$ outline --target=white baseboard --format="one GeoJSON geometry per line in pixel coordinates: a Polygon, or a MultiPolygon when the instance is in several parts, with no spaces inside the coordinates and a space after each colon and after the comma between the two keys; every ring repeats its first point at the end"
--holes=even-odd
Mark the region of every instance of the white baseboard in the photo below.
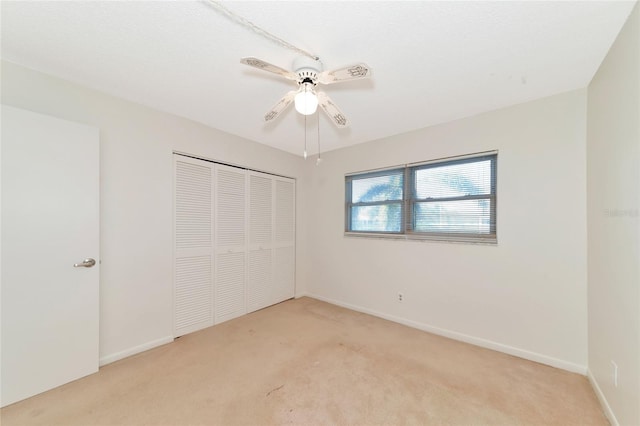
{"type": "Polygon", "coordinates": [[[609,404],[596,379],[588,368],[587,375],[588,379],[603,409],[605,415],[611,424],[613,426],[619,426],[619,423],[616,418],[614,413],[609,404]]]}
{"type": "Polygon", "coordinates": [[[162,338],[133,347],[126,350],[105,356],[100,358],[99,363],[100,367],[111,363],[125,358],[145,351],[165,344],[173,342],[174,338],[171,336],[167,336],[162,338]]]}
{"type": "Polygon", "coordinates": [[[486,348],[543,364],[558,368],[583,375],[587,375],[587,367],[559,359],[521,349],[484,339],[445,329],[379,312],[359,306],[346,303],[321,296],[307,293],[296,297],[301,297],[305,296],[350,309],[356,311],[368,314],[402,324],[434,334],[486,348]]]}

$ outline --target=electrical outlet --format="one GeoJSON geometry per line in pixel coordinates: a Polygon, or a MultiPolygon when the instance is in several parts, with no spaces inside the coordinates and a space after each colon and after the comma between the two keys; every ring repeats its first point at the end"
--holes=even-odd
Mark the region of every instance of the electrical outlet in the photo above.
{"type": "Polygon", "coordinates": [[[401,302],[404,300],[404,297],[403,293],[399,292],[401,293],[398,293],[398,301],[401,302]]]}
{"type": "Polygon", "coordinates": [[[616,363],[612,360],[611,359],[612,371],[612,375],[614,386],[614,387],[618,387],[618,367],[616,363]]]}

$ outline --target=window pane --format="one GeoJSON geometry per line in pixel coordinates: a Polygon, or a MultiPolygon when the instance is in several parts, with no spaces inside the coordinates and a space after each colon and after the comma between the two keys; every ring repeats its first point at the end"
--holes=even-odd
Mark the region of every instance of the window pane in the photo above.
{"type": "Polygon", "coordinates": [[[365,206],[358,206],[352,207],[351,214],[351,222],[350,231],[356,231],[383,232],[400,232],[401,228],[402,212],[401,203],[394,203],[392,204],[365,206]]]}
{"type": "Polygon", "coordinates": [[[401,171],[392,174],[359,179],[353,179],[351,189],[353,203],[398,200],[402,200],[403,194],[403,172],[401,171]]]}
{"type": "Polygon", "coordinates": [[[491,234],[490,211],[490,199],[481,199],[479,200],[469,200],[434,202],[421,202],[415,204],[414,217],[414,230],[420,232],[454,233],[487,234],[491,234]]]}
{"type": "Polygon", "coordinates": [[[458,197],[473,195],[486,195],[491,193],[491,160],[482,160],[484,161],[471,162],[419,169],[415,173],[415,190],[417,199],[458,197]]]}

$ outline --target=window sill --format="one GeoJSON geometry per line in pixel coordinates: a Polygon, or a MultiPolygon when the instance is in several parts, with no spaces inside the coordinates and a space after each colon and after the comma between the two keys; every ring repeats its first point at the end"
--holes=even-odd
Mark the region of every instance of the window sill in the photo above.
{"type": "Polygon", "coordinates": [[[497,236],[487,237],[475,237],[463,236],[441,235],[400,234],[388,233],[389,234],[381,233],[353,232],[344,232],[345,237],[365,238],[412,241],[433,242],[458,243],[497,246],[497,236]]]}

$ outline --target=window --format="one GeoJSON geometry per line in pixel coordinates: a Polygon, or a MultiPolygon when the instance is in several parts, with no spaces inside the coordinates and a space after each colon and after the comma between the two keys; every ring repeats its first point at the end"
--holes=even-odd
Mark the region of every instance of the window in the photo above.
{"type": "Polygon", "coordinates": [[[404,191],[404,173],[402,169],[385,172],[376,172],[347,178],[347,192],[350,206],[348,210],[348,230],[364,232],[388,232],[397,233],[402,231],[404,191]]]}
{"type": "Polygon", "coordinates": [[[496,241],[496,183],[497,153],[490,153],[461,158],[443,160],[378,171],[348,175],[345,179],[346,195],[346,232],[350,235],[383,235],[463,241],[496,241]]]}

